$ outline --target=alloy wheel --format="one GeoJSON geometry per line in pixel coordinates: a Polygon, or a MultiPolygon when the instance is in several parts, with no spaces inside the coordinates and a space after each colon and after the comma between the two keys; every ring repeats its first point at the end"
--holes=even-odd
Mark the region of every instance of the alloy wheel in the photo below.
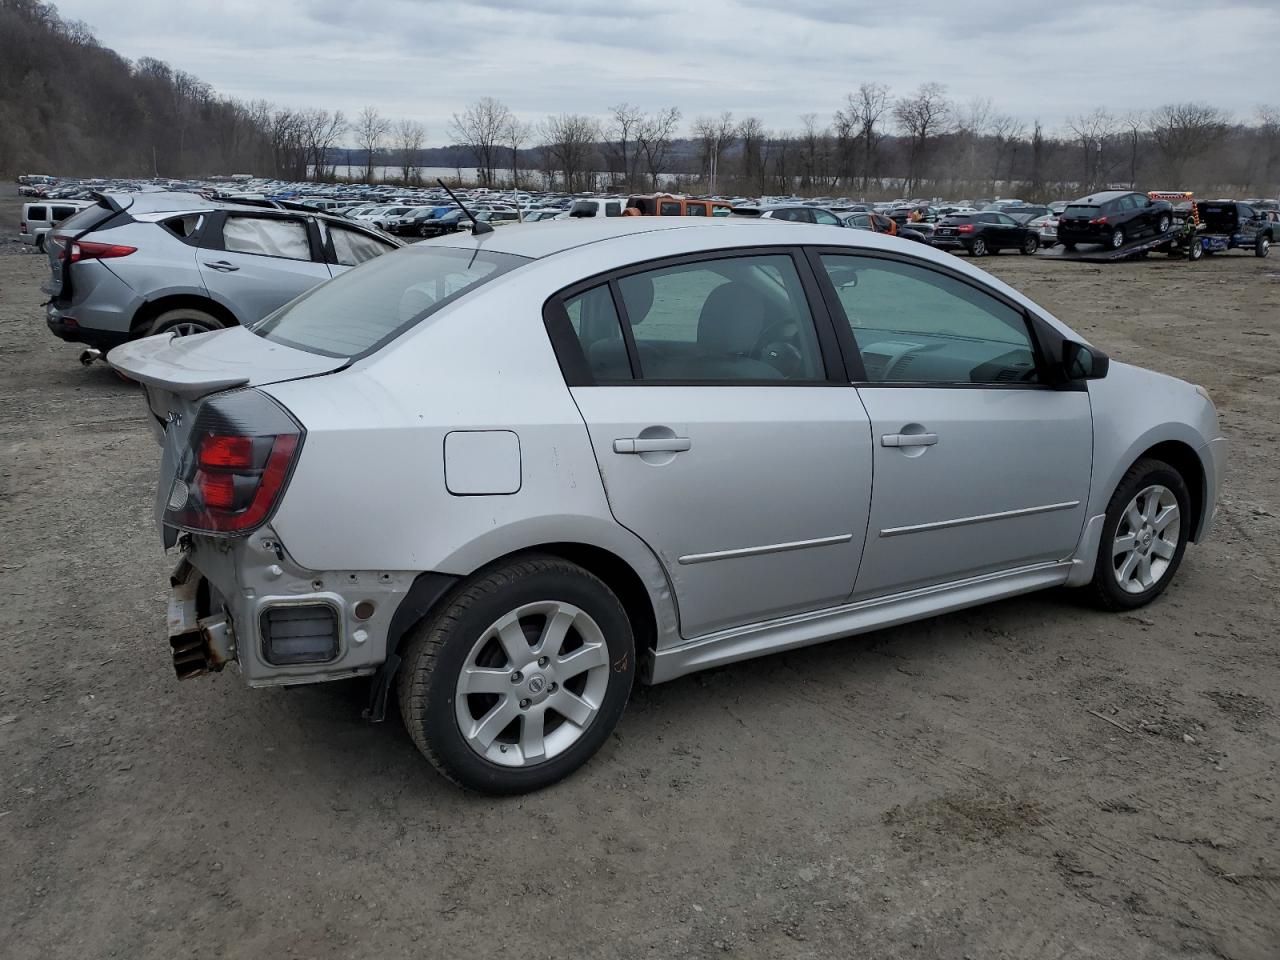
{"type": "Polygon", "coordinates": [[[1176,554],[1181,533],[1180,512],[1176,495],[1167,487],[1156,484],[1140,490],[1130,502],[1121,516],[1113,542],[1113,572],[1120,587],[1128,593],[1139,594],[1151,589],[1163,578],[1176,554]]]}
{"type": "Polygon", "coordinates": [[[173,333],[178,336],[185,336],[209,332],[209,328],[197,322],[191,321],[181,321],[168,326],[168,331],[173,333]]]}
{"type": "Polygon", "coordinates": [[[585,733],[600,712],[609,683],[608,648],[601,628],[587,612],[571,604],[550,600],[522,605],[497,620],[483,632],[466,657],[456,685],[455,716],[463,739],[474,752],[496,764],[522,767],[546,761],[565,751],[585,733]]]}

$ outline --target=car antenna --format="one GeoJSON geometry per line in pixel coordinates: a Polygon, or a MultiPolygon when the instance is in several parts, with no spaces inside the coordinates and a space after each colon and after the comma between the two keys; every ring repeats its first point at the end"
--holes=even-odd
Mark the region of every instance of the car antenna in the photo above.
{"type": "Polygon", "coordinates": [[[490,224],[478,221],[469,209],[455,196],[453,192],[444,182],[441,178],[437,178],[438,183],[471,221],[473,225],[473,236],[493,232],[493,228],[490,224]]]}

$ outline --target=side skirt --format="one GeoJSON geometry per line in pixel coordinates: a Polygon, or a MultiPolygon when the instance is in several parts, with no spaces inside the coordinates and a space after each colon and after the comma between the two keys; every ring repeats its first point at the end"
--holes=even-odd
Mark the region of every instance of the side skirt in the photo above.
{"type": "Polygon", "coordinates": [[[1007,597],[1063,584],[1073,568],[1071,560],[1046,562],[896,594],[726,630],[700,637],[668,649],[651,651],[651,683],[665,682],[696,671],[764,655],[784,651],[905,623],[1007,597]]]}

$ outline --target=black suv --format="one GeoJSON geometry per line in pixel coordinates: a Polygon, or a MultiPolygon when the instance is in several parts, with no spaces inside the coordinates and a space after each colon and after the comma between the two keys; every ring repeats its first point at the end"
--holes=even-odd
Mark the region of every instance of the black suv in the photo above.
{"type": "Polygon", "coordinates": [[[981,211],[974,213],[948,215],[939,222],[932,235],[931,242],[933,246],[945,249],[963,248],[976,257],[1006,249],[1017,249],[1023,254],[1032,254],[1039,248],[1039,237],[1037,231],[1019,223],[1007,214],[999,211],[981,211]]]}
{"type": "Polygon", "coordinates": [[[1069,252],[1080,243],[1102,244],[1112,249],[1119,249],[1129,242],[1148,236],[1158,236],[1168,232],[1173,222],[1172,205],[1165,201],[1152,199],[1141,193],[1126,191],[1113,191],[1094,194],[1075,201],[1068,205],[1060,217],[1058,228],[1058,239],[1069,252]]]}

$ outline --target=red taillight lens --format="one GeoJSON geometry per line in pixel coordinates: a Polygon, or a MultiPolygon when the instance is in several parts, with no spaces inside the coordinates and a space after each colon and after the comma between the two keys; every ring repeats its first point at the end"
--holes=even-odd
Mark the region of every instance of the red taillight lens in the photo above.
{"type": "Polygon", "coordinates": [[[957,231],[965,234],[974,232],[975,228],[973,224],[962,224],[958,226],[957,231]]]}
{"type": "Polygon", "coordinates": [[[1089,222],[1092,225],[1105,225],[1108,223],[1108,219],[1105,215],[1100,217],[1091,219],[1089,222]]]}
{"type": "Polygon", "coordinates": [[[72,242],[71,249],[70,262],[74,263],[89,259],[107,259],[127,256],[135,252],[137,248],[125,245],[86,241],[82,240],[72,242]]]}
{"type": "Polygon", "coordinates": [[[198,458],[201,466],[220,468],[251,468],[253,464],[253,438],[244,436],[233,436],[209,434],[203,437],[198,453],[198,458]]]}
{"type": "Polygon", "coordinates": [[[177,470],[169,492],[164,521],[169,525],[199,532],[234,534],[251,532],[267,520],[280,499],[301,446],[303,431],[294,419],[273,400],[256,390],[244,390],[213,397],[203,403],[191,433],[187,451],[177,470]]]}

